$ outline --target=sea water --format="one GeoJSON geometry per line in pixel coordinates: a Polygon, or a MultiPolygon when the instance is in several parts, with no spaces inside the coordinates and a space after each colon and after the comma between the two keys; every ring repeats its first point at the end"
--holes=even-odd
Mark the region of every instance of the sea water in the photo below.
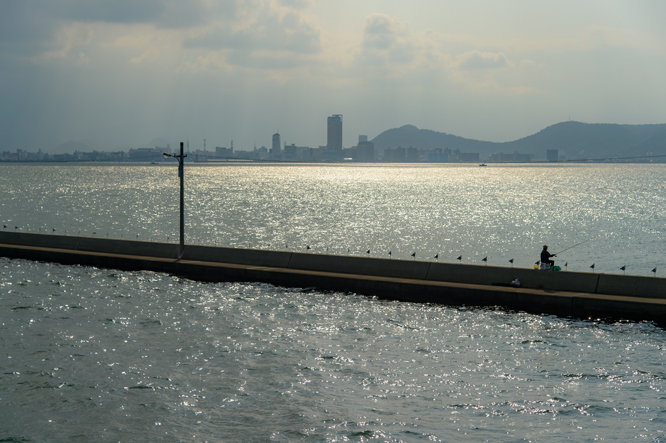
{"type": "MultiPolygon", "coordinates": [[[[666,440],[665,380],[666,333],[650,322],[613,322],[540,316],[502,310],[388,302],[356,295],[251,283],[205,284],[158,273],[130,272],[0,258],[0,441],[587,441],[666,440]]],[[[425,166],[282,166],[186,166],[186,243],[284,250],[385,257],[431,260],[478,263],[486,256],[490,265],[532,267],[544,242],[554,252],[582,242],[559,257],[572,271],[617,273],[626,264],[628,274],[649,275],[662,269],[666,216],[664,209],[666,167],[661,165],[425,166]]],[[[71,165],[0,165],[0,222],[9,230],[177,242],[179,196],[175,166],[71,165]]]]}

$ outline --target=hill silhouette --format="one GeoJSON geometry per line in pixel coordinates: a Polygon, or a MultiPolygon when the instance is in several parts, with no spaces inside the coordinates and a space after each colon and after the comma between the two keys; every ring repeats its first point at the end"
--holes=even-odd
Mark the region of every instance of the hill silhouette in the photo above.
{"type": "Polygon", "coordinates": [[[487,158],[492,154],[501,152],[507,154],[518,152],[525,154],[533,154],[535,159],[545,158],[547,149],[557,149],[569,159],[580,158],[597,158],[643,156],[647,154],[658,155],[666,155],[666,124],[636,125],[602,124],[591,124],[569,121],[552,125],[532,135],[510,142],[492,142],[469,139],[445,133],[422,129],[409,125],[384,131],[372,140],[376,149],[380,152],[387,148],[408,147],[429,150],[440,148],[458,149],[462,152],[478,152],[482,158],[487,158]]]}

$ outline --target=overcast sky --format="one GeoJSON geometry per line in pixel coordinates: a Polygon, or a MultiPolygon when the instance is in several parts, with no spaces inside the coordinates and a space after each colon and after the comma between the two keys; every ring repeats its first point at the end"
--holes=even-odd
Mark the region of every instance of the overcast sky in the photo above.
{"type": "Polygon", "coordinates": [[[271,135],[278,130],[286,143],[314,147],[326,144],[326,117],[342,113],[345,147],[355,146],[359,133],[373,138],[385,130],[405,124],[480,140],[505,141],[521,138],[561,121],[633,124],[666,123],[666,1],[594,1],[398,0],[138,0],[0,0],[0,149],[49,150],[69,140],[96,142],[101,149],[140,147],[159,137],[175,142],[189,140],[191,149],[201,148],[205,137],[208,149],[233,143],[237,150],[270,145],[271,135]]]}

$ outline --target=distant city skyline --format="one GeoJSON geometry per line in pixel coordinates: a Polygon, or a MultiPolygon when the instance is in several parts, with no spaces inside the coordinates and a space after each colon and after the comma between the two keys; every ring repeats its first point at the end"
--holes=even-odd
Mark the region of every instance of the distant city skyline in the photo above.
{"type": "Polygon", "coordinates": [[[518,140],[553,124],[570,120],[592,123],[645,124],[666,123],[666,81],[666,47],[666,2],[606,0],[542,2],[474,0],[465,3],[422,0],[407,3],[372,0],[325,2],[311,0],[191,1],[154,0],[143,2],[124,0],[112,2],[26,0],[0,3],[0,134],[5,150],[49,151],[68,141],[85,142],[108,151],[146,146],[155,136],[175,142],[189,139],[192,150],[202,148],[204,137],[210,146],[227,146],[231,139],[240,149],[269,145],[277,127],[284,143],[315,147],[328,144],[326,116],[344,115],[343,147],[355,146],[360,133],[372,139],[385,130],[408,124],[471,139],[499,142],[518,140]]]}
{"type": "MultiPolygon", "coordinates": [[[[342,132],[341,115],[329,116],[331,140],[327,146],[311,147],[285,143],[282,150],[279,133],[273,134],[271,149],[255,146],[251,149],[234,149],[233,140],[228,147],[216,146],[215,150],[189,149],[189,141],[185,142],[190,162],[226,161],[345,162],[384,162],[473,163],[481,160],[496,163],[528,163],[534,161],[660,162],[666,162],[666,124],[645,125],[589,124],[571,121],[555,124],[543,129],[537,133],[515,141],[498,143],[469,139],[408,125],[384,131],[371,141],[364,135],[359,135],[357,146],[339,149],[338,141],[342,132]]],[[[36,152],[19,149],[15,151],[0,151],[0,161],[143,161],[160,162],[164,160],[162,153],[173,153],[169,143],[155,139],[151,146],[117,151],[102,151],[74,143],[62,146],[76,149],[49,154],[40,150],[36,152]]]]}

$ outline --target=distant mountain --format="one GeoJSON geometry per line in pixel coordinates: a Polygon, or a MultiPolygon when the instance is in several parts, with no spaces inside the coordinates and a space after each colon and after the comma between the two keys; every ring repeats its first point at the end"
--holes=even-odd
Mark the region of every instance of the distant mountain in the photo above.
{"type": "MultiPolygon", "coordinates": [[[[646,150],[651,140],[656,145],[666,137],[666,124],[656,125],[589,124],[577,122],[563,122],[548,127],[533,135],[504,144],[511,147],[511,150],[503,151],[508,153],[516,150],[520,152],[532,153],[536,155],[545,156],[546,149],[556,149],[566,152],[567,158],[583,157],[592,158],[620,157],[645,155],[650,151],[656,155],[657,146],[646,150]]],[[[662,143],[660,150],[665,154],[666,146],[662,143]]]]}
{"type": "Polygon", "coordinates": [[[637,152],[643,152],[650,153],[650,152],[654,155],[666,155],[666,130],[662,130],[654,135],[637,147],[637,152]]]}
{"type": "Polygon", "coordinates": [[[501,145],[501,143],[486,142],[477,140],[469,139],[449,134],[423,129],[419,129],[412,125],[406,125],[399,128],[390,129],[381,133],[372,140],[377,150],[382,151],[387,148],[394,148],[401,147],[405,148],[412,147],[419,149],[431,150],[437,148],[449,148],[453,150],[459,149],[463,152],[471,152],[492,151],[495,146],[501,145]]]}
{"type": "Polygon", "coordinates": [[[372,140],[379,153],[387,148],[408,147],[429,150],[440,148],[458,149],[462,152],[478,152],[482,158],[487,158],[492,154],[501,152],[507,154],[518,152],[526,154],[533,154],[535,159],[545,158],[546,150],[557,149],[569,159],[578,158],[596,158],[641,156],[650,153],[654,155],[666,154],[666,124],[641,125],[589,124],[577,122],[563,122],[548,127],[535,134],[513,141],[500,143],[474,140],[429,130],[419,129],[412,125],[407,125],[385,131],[372,140]]]}

